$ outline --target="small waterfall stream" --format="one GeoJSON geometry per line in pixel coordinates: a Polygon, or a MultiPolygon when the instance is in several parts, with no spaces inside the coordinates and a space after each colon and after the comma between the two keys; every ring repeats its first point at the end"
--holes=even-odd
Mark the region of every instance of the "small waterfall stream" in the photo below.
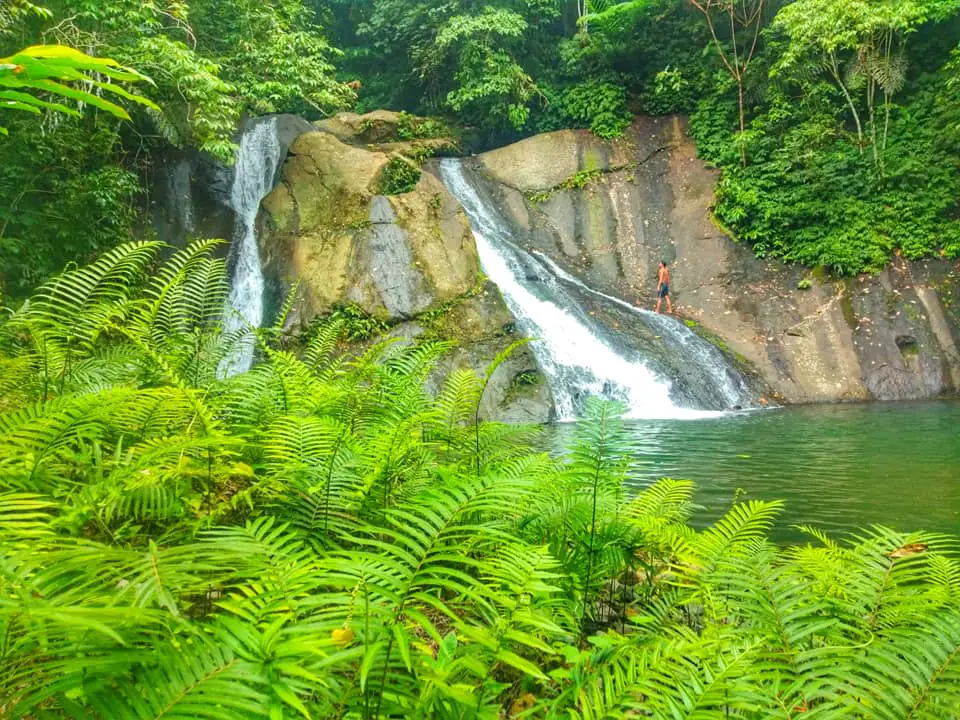
{"type": "MultiPolygon", "coordinates": [[[[236,215],[230,254],[231,288],[224,325],[224,333],[235,333],[243,329],[260,327],[263,321],[264,281],[255,226],[261,200],[273,190],[278,169],[283,160],[282,146],[278,137],[276,117],[268,117],[254,122],[243,131],[234,172],[229,205],[236,215]]],[[[255,347],[254,337],[248,333],[242,337],[235,349],[221,364],[219,370],[223,377],[247,371],[252,365],[255,347]]]]}
{"type": "Polygon", "coordinates": [[[751,404],[749,389],[742,374],[730,367],[721,353],[678,321],[638,309],[618,299],[596,292],[559,268],[545,256],[527,253],[511,241],[512,230],[495,206],[481,197],[462,161],[450,159],[441,162],[441,176],[445,185],[467,211],[484,271],[497,284],[523,332],[536,339],[531,346],[553,390],[558,420],[575,420],[589,395],[602,395],[625,402],[632,418],[696,418],[751,404]],[[699,379],[693,391],[679,392],[674,381],[652,367],[657,364],[610,341],[608,332],[579,301],[570,286],[581,293],[587,293],[628,311],[649,328],[677,362],[689,364],[689,373],[699,379]]]}

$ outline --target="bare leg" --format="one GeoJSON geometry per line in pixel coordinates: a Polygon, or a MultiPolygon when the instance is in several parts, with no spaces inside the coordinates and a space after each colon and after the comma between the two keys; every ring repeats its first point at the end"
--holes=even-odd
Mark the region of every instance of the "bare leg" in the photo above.
{"type": "Polygon", "coordinates": [[[661,311],[662,298],[658,297],[657,301],[656,306],[655,312],[659,314],[661,311]]]}
{"type": "Polygon", "coordinates": [[[669,314],[673,314],[672,302],[670,296],[668,295],[666,296],[667,304],[667,311],[669,314]]]}

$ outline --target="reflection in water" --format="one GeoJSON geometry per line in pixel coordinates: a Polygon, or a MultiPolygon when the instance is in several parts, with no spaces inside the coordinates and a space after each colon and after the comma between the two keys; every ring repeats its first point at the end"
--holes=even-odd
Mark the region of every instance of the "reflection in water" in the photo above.
{"type": "MultiPolygon", "coordinates": [[[[640,487],[663,477],[690,479],[697,483],[696,501],[705,508],[694,520],[699,527],[711,523],[725,512],[740,488],[747,499],[784,500],[787,504],[776,529],[776,539],[789,542],[804,537],[793,526],[801,524],[815,525],[836,535],[876,523],[907,531],[921,529],[960,534],[960,402],[935,402],[808,407],[751,413],[693,422],[639,421],[629,423],[636,446],[636,463],[633,483],[640,487]]],[[[572,429],[560,428],[556,439],[559,443],[572,429]]]]}

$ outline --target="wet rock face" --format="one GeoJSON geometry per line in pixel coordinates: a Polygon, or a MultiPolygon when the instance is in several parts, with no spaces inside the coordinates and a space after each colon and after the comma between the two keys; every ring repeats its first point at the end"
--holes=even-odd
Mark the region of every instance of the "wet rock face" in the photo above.
{"type": "Polygon", "coordinates": [[[427,281],[415,262],[408,235],[397,223],[397,217],[386,197],[377,195],[371,204],[370,214],[371,230],[366,247],[369,252],[368,267],[380,269],[371,276],[379,298],[390,317],[412,317],[428,308],[432,300],[427,281]]]}
{"type": "Polygon", "coordinates": [[[169,153],[158,163],[150,193],[149,208],[153,228],[161,240],[175,247],[183,247],[193,237],[230,239],[233,231],[234,216],[228,204],[230,195],[230,173],[210,158],[195,152],[174,151],[169,153]]]}
{"type": "Polygon", "coordinates": [[[773,393],[790,402],[930,398],[960,390],[960,321],[953,298],[960,296],[960,270],[946,262],[908,262],[898,259],[882,274],[842,280],[825,277],[801,268],[756,258],[748,248],[732,242],[711,222],[710,209],[717,176],[696,158],[695,148],[680,118],[638,118],[623,139],[606,144],[584,131],[563,131],[539,136],[480,156],[491,192],[516,223],[517,237],[528,249],[541,251],[595,289],[652,308],[659,260],[670,263],[672,296],[681,315],[699,324],[731,355],[753,368],[773,393]]]}
{"type": "MultiPolygon", "coordinates": [[[[234,215],[229,205],[234,169],[225,167],[208,155],[193,151],[170,151],[158,163],[150,192],[149,211],[153,226],[161,240],[177,247],[183,247],[191,238],[216,238],[230,240],[234,229],[234,215]]],[[[315,129],[308,121],[294,115],[277,115],[276,126],[281,151],[284,155],[300,135],[315,129]]]]}
{"type": "Polygon", "coordinates": [[[265,273],[276,294],[300,278],[304,300],[299,314],[304,321],[351,302],[389,323],[408,319],[466,293],[473,285],[480,269],[469,225],[460,208],[433,175],[424,174],[413,191],[390,197],[378,194],[379,177],[390,158],[387,152],[345,144],[327,132],[311,132],[300,137],[292,146],[277,188],[263,201],[259,235],[265,273]]]}

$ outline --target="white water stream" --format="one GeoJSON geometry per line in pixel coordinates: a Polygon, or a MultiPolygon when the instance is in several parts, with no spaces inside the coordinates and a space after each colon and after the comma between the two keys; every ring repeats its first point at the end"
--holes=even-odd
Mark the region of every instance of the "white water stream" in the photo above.
{"type": "Polygon", "coordinates": [[[656,328],[661,337],[682,349],[682,351],[699,370],[708,377],[713,388],[730,408],[747,405],[750,401],[750,391],[742,375],[732,370],[720,350],[700,337],[675,319],[644,309],[636,307],[620,299],[593,289],[562,269],[551,259],[542,253],[534,250],[533,254],[543,261],[558,278],[579,288],[583,291],[601,298],[643,318],[644,322],[656,328]]]}
{"type": "Polygon", "coordinates": [[[224,332],[229,335],[245,329],[251,330],[240,338],[233,352],[222,361],[219,370],[223,377],[247,371],[252,365],[255,347],[255,340],[252,330],[261,326],[263,319],[264,280],[259,253],[255,224],[261,201],[273,188],[277,172],[282,161],[276,118],[270,117],[256,122],[246,129],[241,138],[229,203],[235,214],[235,224],[231,247],[231,263],[232,267],[231,288],[224,325],[224,332]]]}

